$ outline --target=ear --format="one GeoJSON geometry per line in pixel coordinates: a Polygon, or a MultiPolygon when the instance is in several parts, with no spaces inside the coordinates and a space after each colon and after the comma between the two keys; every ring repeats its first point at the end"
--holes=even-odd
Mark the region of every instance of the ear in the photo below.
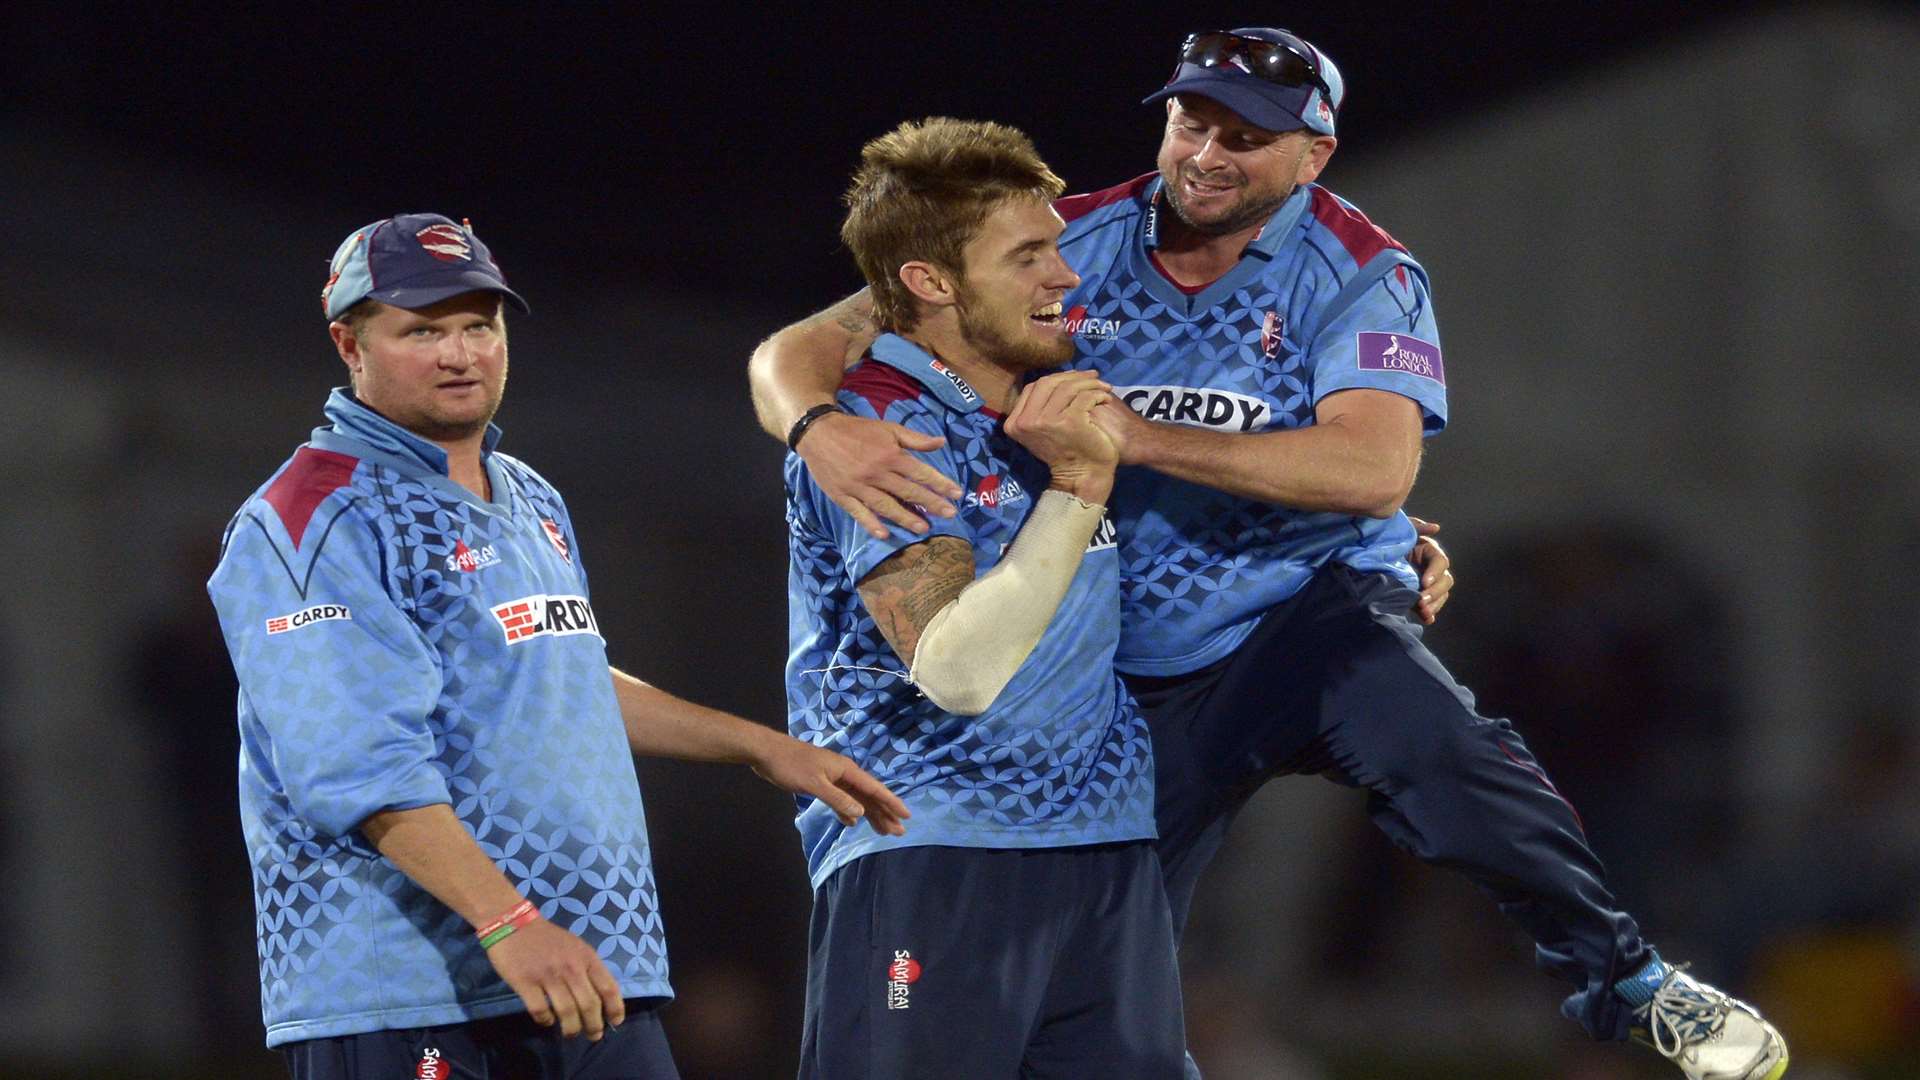
{"type": "Polygon", "coordinates": [[[1316,135],[1303,156],[1296,173],[1295,185],[1313,182],[1317,179],[1325,167],[1337,146],[1337,139],[1332,136],[1316,135]]]}
{"type": "Polygon", "coordinates": [[[329,324],[328,331],[338,354],[352,376],[357,377],[363,364],[358,340],[350,327],[343,321],[335,321],[329,324]]]}
{"type": "Polygon", "coordinates": [[[957,283],[943,270],[934,264],[923,261],[910,261],[900,267],[898,273],[899,278],[908,291],[919,301],[938,307],[951,305],[957,302],[957,283]]]}

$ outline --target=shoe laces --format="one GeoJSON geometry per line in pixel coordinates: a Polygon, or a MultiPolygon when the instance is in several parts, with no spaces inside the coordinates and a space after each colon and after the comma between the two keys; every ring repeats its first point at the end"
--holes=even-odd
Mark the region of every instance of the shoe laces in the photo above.
{"type": "Polygon", "coordinates": [[[1716,1038],[1724,1027],[1731,1007],[1727,994],[1682,975],[1687,964],[1669,968],[1650,1001],[1644,1008],[1645,1022],[1655,1049],[1668,1059],[1678,1059],[1688,1048],[1716,1038]]]}

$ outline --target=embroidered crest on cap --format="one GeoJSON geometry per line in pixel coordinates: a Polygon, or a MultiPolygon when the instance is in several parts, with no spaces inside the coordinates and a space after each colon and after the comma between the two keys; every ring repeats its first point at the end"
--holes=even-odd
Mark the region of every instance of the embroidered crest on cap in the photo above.
{"type": "Polygon", "coordinates": [[[449,224],[433,224],[416,233],[416,238],[424,249],[437,260],[448,262],[470,260],[472,248],[465,233],[457,227],[449,224]]]}

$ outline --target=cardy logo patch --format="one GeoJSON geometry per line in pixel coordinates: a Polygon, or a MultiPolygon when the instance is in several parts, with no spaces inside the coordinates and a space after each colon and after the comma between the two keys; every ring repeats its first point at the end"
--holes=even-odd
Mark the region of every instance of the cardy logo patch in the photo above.
{"type": "Polygon", "coordinates": [[[910,1008],[910,988],[922,975],[921,965],[913,958],[908,950],[896,948],[886,970],[887,980],[887,1006],[889,1010],[910,1008]]]}
{"type": "Polygon", "coordinates": [[[1444,386],[1445,382],[1440,348],[1435,344],[1407,335],[1376,332],[1362,332],[1357,335],[1357,363],[1360,370],[1401,372],[1429,379],[1444,386]]]}
{"type": "Polygon", "coordinates": [[[1176,386],[1115,387],[1115,392],[1127,405],[1146,419],[1232,432],[1247,432],[1264,428],[1271,416],[1271,406],[1265,401],[1251,396],[1219,390],[1176,386]]]}
{"type": "Polygon", "coordinates": [[[277,634],[299,629],[315,622],[352,619],[348,607],[338,605],[324,604],[313,606],[291,614],[266,619],[266,631],[270,634],[277,634]]]}
{"type": "Polygon", "coordinates": [[[935,359],[929,362],[933,370],[943,376],[953,384],[967,402],[977,401],[977,394],[967,381],[958,374],[949,369],[942,361],[935,359]]]}
{"type": "Polygon", "coordinates": [[[583,597],[562,595],[533,595],[497,605],[490,610],[499,623],[509,644],[515,644],[540,636],[564,636],[580,634],[599,635],[596,619],[587,600],[583,597]]]}
{"type": "Polygon", "coordinates": [[[488,544],[477,550],[471,548],[462,540],[457,540],[455,550],[445,561],[446,569],[451,572],[473,573],[483,568],[496,565],[501,561],[495,545],[488,544]]]}
{"type": "Polygon", "coordinates": [[[1067,311],[1064,318],[1064,324],[1068,333],[1088,340],[1101,341],[1112,340],[1118,336],[1117,320],[1094,317],[1088,317],[1086,305],[1077,305],[1067,311]]]}

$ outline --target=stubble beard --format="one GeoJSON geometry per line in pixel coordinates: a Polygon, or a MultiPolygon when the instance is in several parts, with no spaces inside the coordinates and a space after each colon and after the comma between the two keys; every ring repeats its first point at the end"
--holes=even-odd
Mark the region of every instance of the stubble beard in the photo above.
{"type": "Polygon", "coordinates": [[[1009,338],[988,320],[977,316],[972,294],[963,287],[960,291],[957,305],[960,336],[981,355],[994,363],[1020,371],[1047,370],[1062,366],[1074,357],[1074,346],[1070,336],[1061,336],[1055,344],[1009,338]]]}
{"type": "Polygon", "coordinates": [[[456,442],[471,438],[485,431],[497,413],[504,395],[505,376],[503,371],[498,387],[493,387],[478,418],[447,415],[430,404],[418,408],[413,415],[404,419],[390,417],[415,434],[434,442],[456,442]]]}
{"type": "Polygon", "coordinates": [[[1196,221],[1183,201],[1178,173],[1170,179],[1164,175],[1162,189],[1175,216],[1182,226],[1194,232],[1208,236],[1223,236],[1232,234],[1265,222],[1291,197],[1297,188],[1292,186],[1273,197],[1255,202],[1246,202],[1240,208],[1219,221],[1207,222],[1196,221]]]}

